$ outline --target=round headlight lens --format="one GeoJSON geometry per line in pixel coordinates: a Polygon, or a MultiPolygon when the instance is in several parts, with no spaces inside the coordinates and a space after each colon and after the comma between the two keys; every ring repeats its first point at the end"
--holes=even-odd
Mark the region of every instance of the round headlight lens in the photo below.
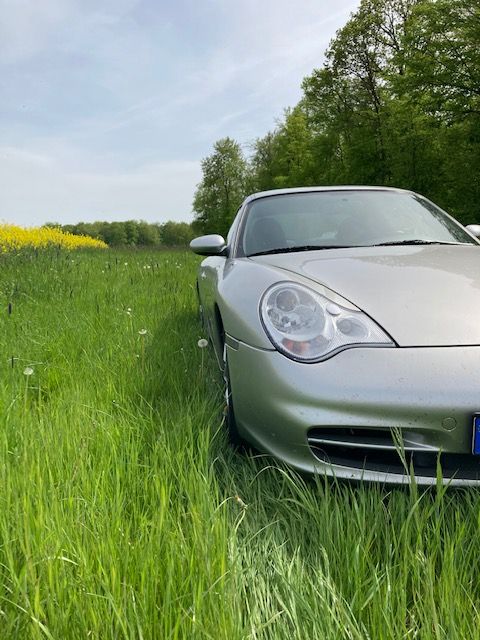
{"type": "Polygon", "coordinates": [[[350,338],[361,339],[366,339],[368,336],[368,332],[365,324],[360,321],[357,318],[351,317],[340,318],[337,324],[337,329],[344,335],[350,338]]]}
{"type": "Polygon", "coordinates": [[[360,311],[348,309],[304,286],[296,283],[279,283],[267,290],[262,299],[260,309],[261,316],[266,332],[274,346],[280,351],[291,358],[306,362],[312,362],[324,359],[345,348],[364,344],[382,346],[393,346],[392,341],[370,318],[360,311]]]}

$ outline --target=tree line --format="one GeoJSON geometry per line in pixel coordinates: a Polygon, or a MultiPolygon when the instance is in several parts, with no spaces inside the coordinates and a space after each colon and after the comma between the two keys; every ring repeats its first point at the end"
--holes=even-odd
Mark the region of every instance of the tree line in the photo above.
{"type": "Polygon", "coordinates": [[[197,233],[193,225],[185,222],[170,221],[163,223],[150,223],[143,221],[129,220],[122,222],[112,222],[100,221],[88,223],[82,222],[75,224],[61,225],[57,223],[48,223],[44,226],[59,228],[63,231],[76,235],[87,236],[102,240],[110,246],[117,247],[166,247],[187,246],[190,241],[197,233]]]}
{"type": "Polygon", "coordinates": [[[480,2],[471,0],[362,0],[358,9],[337,33],[327,49],[324,63],[303,80],[301,100],[287,111],[274,129],[252,143],[246,151],[234,139],[226,138],[216,141],[212,154],[202,161],[202,180],[196,190],[193,205],[196,224],[205,232],[226,233],[240,203],[247,194],[255,191],[298,186],[356,184],[395,186],[414,190],[429,197],[465,223],[480,222],[480,2]]]}

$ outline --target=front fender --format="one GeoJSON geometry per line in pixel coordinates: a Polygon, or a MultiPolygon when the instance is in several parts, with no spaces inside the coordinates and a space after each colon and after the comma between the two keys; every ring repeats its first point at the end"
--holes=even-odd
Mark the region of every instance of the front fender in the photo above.
{"type": "Polygon", "coordinates": [[[333,301],[357,311],[355,306],[338,294],[322,285],[298,274],[294,274],[278,267],[262,264],[248,258],[226,260],[217,274],[216,303],[220,312],[225,332],[234,338],[251,346],[268,350],[275,350],[266,334],[261,321],[259,308],[261,299],[267,289],[278,282],[289,280],[303,284],[324,295],[333,301]]]}
{"type": "Polygon", "coordinates": [[[216,302],[220,312],[225,332],[237,340],[262,349],[275,350],[266,334],[261,323],[259,311],[259,303],[266,289],[280,279],[277,273],[272,270],[256,264],[245,259],[234,259],[226,263],[222,276],[218,282],[216,302]]]}

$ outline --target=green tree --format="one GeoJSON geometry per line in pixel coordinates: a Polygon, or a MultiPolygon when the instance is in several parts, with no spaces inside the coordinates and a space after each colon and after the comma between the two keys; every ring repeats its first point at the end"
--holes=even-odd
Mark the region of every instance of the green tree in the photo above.
{"type": "Polygon", "coordinates": [[[124,226],[126,239],[127,244],[134,246],[138,244],[139,237],[139,233],[138,222],[134,220],[129,220],[124,222],[124,226]]]}
{"type": "Polygon", "coordinates": [[[191,225],[184,222],[169,221],[161,225],[161,236],[162,244],[169,247],[176,246],[187,246],[194,236],[195,235],[191,225]]]}
{"type": "Polygon", "coordinates": [[[312,137],[304,110],[301,104],[285,112],[285,118],[276,135],[277,159],[277,166],[278,172],[273,181],[275,188],[281,188],[299,186],[307,186],[315,183],[312,161],[312,137]]]}
{"type": "Polygon", "coordinates": [[[102,232],[104,238],[108,245],[113,246],[122,246],[127,244],[127,237],[124,223],[120,222],[113,222],[104,224],[102,232]]]}
{"type": "Polygon", "coordinates": [[[404,88],[423,103],[421,107],[440,120],[451,122],[480,117],[480,4],[471,0],[425,0],[418,3],[411,15],[410,28],[406,36],[406,45],[410,53],[407,59],[407,72],[403,80],[404,88]]]}
{"type": "Polygon", "coordinates": [[[202,161],[202,169],[203,177],[195,192],[193,206],[195,218],[198,226],[206,233],[219,233],[225,235],[241,202],[245,195],[247,178],[247,164],[239,144],[230,138],[224,138],[215,143],[213,153],[202,161]]]}
{"type": "Polygon", "coordinates": [[[195,196],[196,225],[205,230],[225,232],[245,189],[256,190],[315,184],[368,184],[393,185],[420,191],[451,211],[464,222],[480,221],[480,14],[480,4],[471,0],[361,0],[359,7],[334,37],[327,50],[324,64],[304,79],[302,97],[298,105],[287,110],[275,129],[255,141],[247,168],[239,147],[229,138],[218,142],[212,155],[202,163],[204,177],[195,196]],[[228,197],[231,174],[242,175],[236,198],[228,197]]]}
{"type": "Polygon", "coordinates": [[[144,221],[139,221],[141,222],[137,222],[137,228],[138,232],[137,243],[140,246],[154,246],[160,244],[160,237],[157,229],[155,225],[148,223],[144,221]]]}
{"type": "Polygon", "coordinates": [[[278,131],[269,132],[262,138],[258,138],[253,145],[253,154],[250,161],[251,175],[251,191],[263,191],[275,188],[275,181],[276,177],[279,173],[278,162],[279,158],[278,141],[278,131]]]}

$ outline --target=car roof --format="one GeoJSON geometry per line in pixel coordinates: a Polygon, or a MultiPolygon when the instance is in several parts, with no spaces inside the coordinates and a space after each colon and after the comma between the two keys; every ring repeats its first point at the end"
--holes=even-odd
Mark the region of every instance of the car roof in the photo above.
{"type": "Polygon", "coordinates": [[[337,191],[386,191],[402,193],[413,193],[410,191],[398,188],[378,186],[367,186],[363,185],[359,186],[349,185],[341,185],[339,186],[321,186],[301,187],[278,189],[269,190],[255,193],[248,196],[244,201],[245,204],[257,199],[277,195],[314,192],[337,191]]]}

